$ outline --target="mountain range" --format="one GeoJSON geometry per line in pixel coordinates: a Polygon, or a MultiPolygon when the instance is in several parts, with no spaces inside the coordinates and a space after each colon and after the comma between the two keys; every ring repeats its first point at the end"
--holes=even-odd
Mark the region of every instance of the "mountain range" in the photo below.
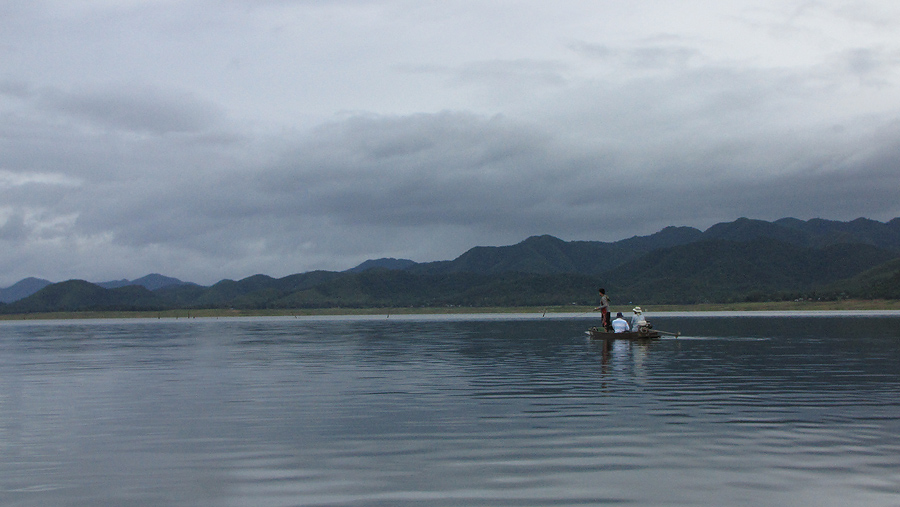
{"type": "Polygon", "coordinates": [[[638,236],[614,242],[566,241],[548,235],[531,237],[515,245],[472,248],[454,260],[420,263],[404,259],[372,259],[344,272],[312,271],[278,279],[259,274],[237,281],[224,279],[208,288],[161,275],[94,284],[76,279],[58,284],[30,277],[1,292],[0,313],[96,310],[157,310],[173,308],[300,308],[432,306],[530,306],[594,303],[597,287],[606,286],[614,301],[647,304],[752,301],[804,298],[834,299],[847,297],[900,299],[900,217],[885,223],[862,218],[847,222],[816,219],[805,221],[787,217],[773,222],[745,218],[715,225],[704,231],[689,227],[668,227],[650,236],[638,236]]]}
{"type": "MultiPolygon", "coordinates": [[[[175,285],[182,285],[189,284],[178,279],[157,274],[150,274],[134,280],[126,280],[126,279],[96,283],[95,285],[105,289],[111,289],[124,287],[132,285],[141,286],[151,291],[165,287],[175,285]]],[[[38,278],[28,277],[7,288],[0,288],[0,302],[5,303],[10,303],[27,297],[52,284],[50,281],[38,278]]]]}

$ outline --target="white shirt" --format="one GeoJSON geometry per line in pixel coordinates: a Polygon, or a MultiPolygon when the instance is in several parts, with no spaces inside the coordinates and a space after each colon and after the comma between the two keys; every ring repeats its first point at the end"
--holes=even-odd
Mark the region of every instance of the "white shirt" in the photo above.
{"type": "Polygon", "coordinates": [[[612,326],[615,333],[621,333],[629,330],[629,325],[627,321],[622,318],[617,318],[612,321],[612,326]]]}

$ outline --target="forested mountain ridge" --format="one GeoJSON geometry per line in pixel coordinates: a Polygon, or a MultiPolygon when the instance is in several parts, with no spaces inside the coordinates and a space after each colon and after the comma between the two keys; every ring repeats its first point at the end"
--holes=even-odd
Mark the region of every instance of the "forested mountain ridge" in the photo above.
{"type": "Polygon", "coordinates": [[[132,285],[141,286],[151,291],[174,285],[184,285],[189,283],[184,282],[176,278],[168,277],[155,273],[133,280],[129,280],[125,279],[98,283],[97,285],[108,289],[124,287],[132,285]]]}
{"type": "Polygon", "coordinates": [[[144,287],[136,285],[109,289],[82,280],[70,280],[63,282],[49,285],[28,297],[5,306],[5,313],[34,313],[64,311],[82,311],[99,310],[122,311],[157,310],[169,307],[169,302],[144,287]]]}
{"type": "Polygon", "coordinates": [[[766,300],[801,294],[834,297],[843,292],[838,282],[897,258],[899,253],[870,245],[852,244],[834,244],[821,249],[804,247],[769,238],[758,237],[745,242],[726,240],[706,240],[678,247],[657,250],[621,266],[607,274],[607,284],[636,301],[664,301],[670,303],[686,303],[766,300]]]}
{"type": "Polygon", "coordinates": [[[650,236],[637,236],[616,242],[566,241],[549,235],[535,236],[510,246],[472,248],[453,260],[425,263],[393,259],[371,260],[344,272],[315,271],[279,278],[257,275],[236,281],[225,279],[209,287],[174,282],[154,290],[133,285],[110,290],[81,280],[52,284],[22,300],[0,306],[3,313],[112,309],[219,308],[305,308],[409,306],[507,306],[577,304],[594,304],[597,286],[606,286],[618,301],[636,301],[646,304],[750,301],[803,297],[832,298],[843,297],[900,298],[900,218],[884,223],[861,218],[850,222],[786,219],[770,222],[742,218],[733,222],[717,224],[704,231],[688,227],[668,227],[650,236]]]}
{"type": "Polygon", "coordinates": [[[776,239],[800,246],[822,248],[837,244],[865,244],[900,251],[900,217],[884,223],[864,218],[860,218],[847,222],[816,219],[805,221],[792,218],[786,218],[771,222],[742,218],[733,222],[716,224],[703,232],[703,239],[728,239],[738,241],[746,241],[760,237],[776,239]]]}
{"type": "Polygon", "coordinates": [[[773,222],[741,218],[733,222],[717,224],[704,231],[689,227],[668,227],[650,236],[637,236],[615,242],[566,241],[550,236],[535,236],[511,246],[473,248],[451,261],[418,264],[405,268],[414,272],[431,273],[471,272],[486,274],[504,273],[513,271],[544,274],[565,272],[595,275],[609,272],[628,262],[656,250],[706,241],[719,240],[746,242],[761,238],[778,240],[790,245],[812,248],[821,248],[841,244],[858,244],[872,246],[900,253],[900,217],[885,223],[861,218],[850,222],[843,222],[815,219],[806,222],[796,219],[783,219],[773,222]]]}
{"type": "Polygon", "coordinates": [[[417,264],[404,268],[412,272],[427,274],[440,274],[468,272],[482,274],[496,274],[514,272],[542,274],[561,273],[576,273],[588,275],[597,275],[655,249],[687,244],[697,240],[702,234],[699,230],[687,227],[668,227],[650,236],[634,237],[616,242],[566,241],[547,235],[531,237],[515,245],[496,247],[474,247],[454,260],[417,264]]]}

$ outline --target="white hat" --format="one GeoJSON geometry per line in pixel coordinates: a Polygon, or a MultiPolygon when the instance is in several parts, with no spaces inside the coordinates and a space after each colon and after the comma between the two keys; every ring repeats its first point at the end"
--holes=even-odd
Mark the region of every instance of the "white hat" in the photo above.
{"type": "Polygon", "coordinates": [[[635,307],[633,310],[633,312],[637,313],[641,313],[642,311],[640,307],[635,307]]]}

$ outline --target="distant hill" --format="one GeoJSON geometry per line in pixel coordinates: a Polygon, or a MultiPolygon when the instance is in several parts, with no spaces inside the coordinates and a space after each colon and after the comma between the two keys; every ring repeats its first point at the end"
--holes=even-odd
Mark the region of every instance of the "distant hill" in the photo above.
{"type": "Polygon", "coordinates": [[[345,272],[315,271],[277,279],[261,274],[238,280],[223,280],[207,288],[152,274],[115,289],[81,281],[47,285],[28,297],[0,306],[2,313],[21,313],[107,309],[220,308],[264,309],[287,308],[433,306],[533,306],[595,303],[597,287],[604,286],[612,296],[614,305],[632,302],[643,304],[760,301],[794,298],[900,298],[900,218],[886,223],[863,219],[843,223],[818,219],[807,221],[787,218],[772,222],[742,218],[733,222],[717,224],[704,231],[687,227],[669,227],[649,236],[638,236],[615,242],[565,241],[552,236],[534,236],[512,246],[472,248],[454,260],[424,263],[393,259],[371,260],[345,272]]]}
{"type": "Polygon", "coordinates": [[[859,273],[897,258],[897,253],[870,245],[838,244],[819,249],[803,247],[776,239],[757,237],[748,241],[710,240],[656,251],[621,266],[607,274],[608,285],[615,287],[621,296],[631,301],[650,301],[674,303],[729,302],[762,299],[769,299],[778,294],[809,293],[847,277],[849,273],[859,273]]]}
{"type": "Polygon", "coordinates": [[[25,298],[53,283],[47,280],[31,277],[24,279],[9,287],[0,290],[0,302],[7,303],[13,302],[25,298]]]}
{"type": "Polygon", "coordinates": [[[353,272],[357,273],[373,269],[403,270],[415,265],[414,261],[406,259],[382,258],[383,259],[368,260],[353,268],[346,271],[349,272],[353,272]]]}
{"type": "MultiPolygon", "coordinates": [[[[124,279],[115,281],[104,282],[93,284],[100,287],[108,289],[125,287],[133,285],[140,286],[152,291],[165,287],[177,285],[193,285],[188,282],[184,282],[178,279],[157,274],[151,274],[135,280],[128,280],[124,279]]],[[[7,303],[14,302],[27,297],[52,284],[50,281],[38,278],[28,277],[5,289],[0,289],[0,302],[7,303]]]]}
{"type": "Polygon", "coordinates": [[[132,285],[141,286],[153,291],[165,287],[175,285],[183,285],[188,283],[175,278],[165,276],[158,274],[149,274],[145,276],[134,280],[128,280],[124,279],[120,280],[96,283],[98,286],[109,289],[124,287],[132,285]]]}
{"type": "Polygon", "coordinates": [[[703,236],[700,230],[687,227],[668,227],[650,236],[634,237],[613,243],[603,242],[579,241],[567,242],[549,235],[531,237],[515,245],[498,247],[474,247],[454,260],[418,264],[407,269],[413,272],[428,274],[456,273],[467,272],[485,274],[496,274],[514,272],[541,274],[564,273],[576,273],[588,275],[598,275],[656,249],[686,244],[699,240],[703,236]]]}
{"type": "Polygon", "coordinates": [[[865,271],[851,278],[841,280],[833,284],[829,289],[833,293],[843,294],[863,299],[900,299],[900,257],[892,260],[865,271]]]}
{"type": "Polygon", "coordinates": [[[821,248],[838,244],[865,244],[891,250],[900,251],[900,218],[896,218],[886,223],[860,218],[848,222],[844,222],[816,219],[805,221],[792,218],[786,218],[771,222],[741,218],[733,222],[716,224],[703,233],[703,239],[718,239],[738,241],[748,241],[758,238],[767,238],[780,240],[795,245],[814,248],[821,248]]]}
{"type": "Polygon", "coordinates": [[[7,305],[5,309],[7,313],[66,312],[101,310],[125,311],[132,310],[156,310],[168,307],[167,302],[146,288],[134,285],[109,290],[83,280],[72,280],[49,285],[31,296],[7,305]]]}
{"type": "Polygon", "coordinates": [[[717,224],[704,231],[689,227],[668,227],[650,236],[637,236],[616,242],[566,241],[548,235],[531,237],[515,245],[496,247],[473,247],[455,260],[416,264],[405,269],[418,273],[429,274],[468,272],[486,274],[513,272],[544,274],[559,273],[578,273],[588,275],[597,275],[608,272],[655,250],[714,240],[746,242],[761,238],[774,239],[793,246],[819,249],[840,244],[856,244],[873,246],[900,254],[900,218],[884,223],[861,218],[850,222],[841,222],[818,219],[807,221],[787,218],[772,222],[742,218],[733,222],[717,224]]]}

